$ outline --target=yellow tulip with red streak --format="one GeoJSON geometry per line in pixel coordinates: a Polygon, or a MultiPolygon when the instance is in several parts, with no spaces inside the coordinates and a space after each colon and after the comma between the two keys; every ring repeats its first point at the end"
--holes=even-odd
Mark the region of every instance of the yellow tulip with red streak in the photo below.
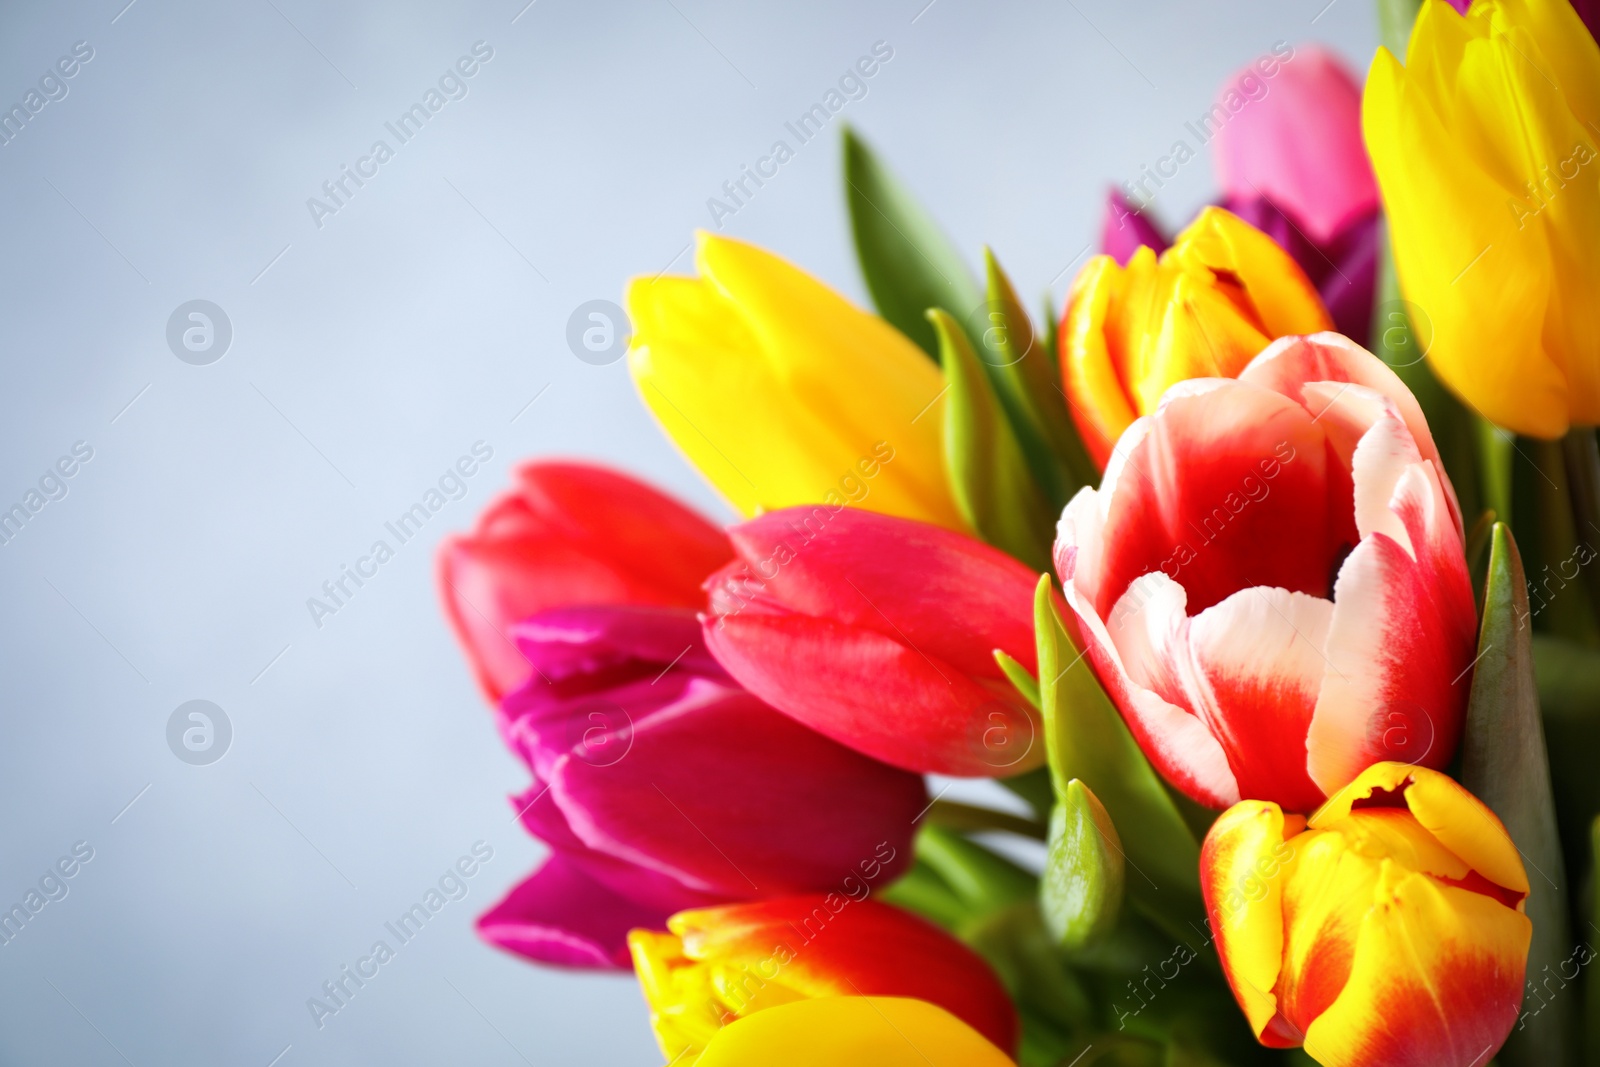
{"type": "Polygon", "coordinates": [[[1284,813],[1275,803],[1246,800],[1229,809],[1214,823],[1202,849],[1201,876],[1210,921],[1227,978],[1259,1041],[1271,1047],[1299,1046],[1326,1067],[1427,1064],[1431,1067],[1482,1067],[1506,1038],[1518,1017],[1532,926],[1524,911],[1530,886],[1518,851],[1496,816],[1466,790],[1441,772],[1387,761],[1370,767],[1309,817],[1284,813]]]}

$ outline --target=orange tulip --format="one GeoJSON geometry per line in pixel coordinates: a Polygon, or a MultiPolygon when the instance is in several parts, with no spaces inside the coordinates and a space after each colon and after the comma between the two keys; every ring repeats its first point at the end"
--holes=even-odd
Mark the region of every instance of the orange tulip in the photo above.
{"type": "Polygon", "coordinates": [[[1097,256],[1084,267],[1074,282],[1060,330],[1061,363],[1065,389],[1085,445],[1103,469],[1119,436],[1137,417],[1154,412],[1162,395],[1176,382],[1197,377],[1234,377],[1270,342],[1283,336],[1332,330],[1333,322],[1303,270],[1271,238],[1221,208],[1207,207],[1159,258],[1147,247],[1140,248],[1123,268],[1110,256],[1097,256]]]}

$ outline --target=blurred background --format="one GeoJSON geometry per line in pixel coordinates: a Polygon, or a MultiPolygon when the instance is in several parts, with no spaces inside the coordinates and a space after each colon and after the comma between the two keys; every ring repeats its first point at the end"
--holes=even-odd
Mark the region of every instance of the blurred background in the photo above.
{"type": "MultiPolygon", "coordinates": [[[[746,5],[720,0],[462,0],[448,4],[269,0],[79,0],[0,7],[0,185],[12,227],[0,253],[4,346],[0,378],[0,582],[6,617],[0,660],[7,737],[0,751],[0,907],[29,913],[0,930],[0,1064],[659,1064],[633,980],[537,969],[478,942],[472,920],[534,867],[541,849],[510,820],[527,772],[504,750],[436,605],[430,557],[442,535],[468,526],[520,458],[552,453],[601,459],[640,474],[723,519],[731,515],[657,431],[634,394],[624,362],[577,358],[568,323],[589,300],[619,301],[628,276],[690,271],[692,231],[711,227],[773,248],[859,301],[866,298],[853,261],[839,176],[840,126],[856,127],[976,262],[987,241],[1025,295],[1062,294],[1096,238],[1105,191],[1172,152],[1229,72],[1284,43],[1328,43],[1363,71],[1378,38],[1366,0],[1255,0],[1235,3],[925,0],[746,5]],[[306,1004],[359,958],[473,846],[492,853],[453,900],[320,1027],[306,1004]],[[809,144],[784,130],[877,45],[893,55],[809,144]],[[403,545],[384,530],[475,447],[492,457],[403,545]],[[332,614],[315,617],[306,604],[381,537],[397,551],[332,614]],[[797,153],[730,215],[706,204],[782,138],[797,153]],[[389,130],[416,103],[427,123],[389,130]]],[[[1170,228],[1215,190],[1202,146],[1158,191],[1153,210],[1170,228]]]]}

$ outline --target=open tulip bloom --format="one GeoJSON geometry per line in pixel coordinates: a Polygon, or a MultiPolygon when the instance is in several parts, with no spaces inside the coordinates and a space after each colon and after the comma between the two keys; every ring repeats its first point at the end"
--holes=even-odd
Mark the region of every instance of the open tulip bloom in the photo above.
{"type": "Polygon", "coordinates": [[[1053,1067],[1319,1063],[1337,1067],[1571,1067],[1600,1062],[1600,891],[1600,563],[1600,297],[1600,51],[1590,33],[1600,5],[1546,0],[1379,1],[1387,39],[1365,86],[1328,51],[1284,44],[1229,78],[1207,120],[1222,193],[1169,241],[1131,185],[1111,197],[1100,248],[1037,330],[991,251],[981,284],[923,209],[853,133],[844,153],[852,233],[876,314],[772,252],[724,236],[699,234],[693,276],[634,280],[629,374],[666,436],[728,505],[721,524],[625,474],[582,462],[538,460],[437,556],[444,611],[512,756],[515,817],[534,839],[527,876],[478,919],[486,942],[546,967],[635,972],[663,1058],[674,1067],[1053,1067]],[[997,780],[1006,802],[954,803],[950,778],[997,780]]]}

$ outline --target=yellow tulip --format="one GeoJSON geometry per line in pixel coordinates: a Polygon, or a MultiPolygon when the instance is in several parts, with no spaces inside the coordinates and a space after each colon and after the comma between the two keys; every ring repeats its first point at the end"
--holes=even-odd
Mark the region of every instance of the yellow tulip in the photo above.
{"type": "Polygon", "coordinates": [[[1545,438],[1559,437],[1572,425],[1600,424],[1600,201],[1600,49],[1566,0],[1476,0],[1464,17],[1442,0],[1425,0],[1413,30],[1404,66],[1381,48],[1371,67],[1364,99],[1364,132],[1385,205],[1402,290],[1431,328],[1430,363],[1445,384],[1490,420],[1510,430],[1545,438]]]}
{"type": "Polygon", "coordinates": [[[1064,386],[1083,440],[1097,463],[1104,467],[1118,438],[1136,418],[1153,412],[1169,386],[1195,377],[1235,377],[1253,357],[1278,337],[1332,330],[1333,322],[1303,270],[1270,237],[1221,208],[1207,207],[1158,259],[1149,246],[1141,246],[1124,269],[1108,254],[1092,258],[1074,281],[1059,335],[1064,386]]]}
{"type": "Polygon", "coordinates": [[[635,278],[626,299],[634,331],[629,366],[644,401],[687,458],[744,515],[801,504],[845,504],[966,530],[945,478],[942,457],[942,406],[933,404],[945,388],[941,370],[904,335],[783,259],[745,243],[700,232],[696,260],[699,277],[635,278]]]}
{"type": "Polygon", "coordinates": [[[906,998],[842,996],[790,1002],[740,1019],[718,1032],[698,1061],[697,1067],[751,1067],[781,1063],[787,1067],[1016,1067],[1011,1059],[951,1013],[924,1001],[906,998]]]}

